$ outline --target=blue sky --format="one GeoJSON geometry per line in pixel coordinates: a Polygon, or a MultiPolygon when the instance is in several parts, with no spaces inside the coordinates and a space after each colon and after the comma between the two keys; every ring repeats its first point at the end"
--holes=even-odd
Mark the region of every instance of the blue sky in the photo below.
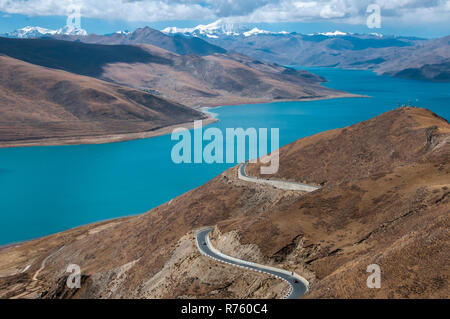
{"type": "Polygon", "coordinates": [[[450,0],[376,0],[372,1],[360,0],[318,0],[314,1],[282,0],[155,0],[75,0],[71,1],[55,0],[0,0],[0,33],[9,32],[25,26],[39,26],[55,30],[65,25],[68,6],[74,3],[82,7],[82,27],[90,33],[105,34],[125,29],[131,31],[139,27],[148,26],[158,29],[162,29],[168,26],[189,27],[212,22],[218,19],[224,19],[232,23],[244,23],[248,26],[254,26],[272,31],[282,31],[306,33],[324,32],[338,30],[348,32],[366,33],[375,32],[386,34],[405,35],[425,37],[438,37],[450,34],[450,0]],[[371,29],[366,26],[367,6],[373,3],[378,4],[381,10],[382,24],[380,29],[371,29]]]}

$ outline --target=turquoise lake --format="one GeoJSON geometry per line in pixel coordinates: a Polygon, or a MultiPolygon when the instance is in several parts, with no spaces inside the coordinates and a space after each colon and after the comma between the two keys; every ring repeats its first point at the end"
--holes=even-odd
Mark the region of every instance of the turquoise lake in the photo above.
{"type": "MultiPolygon", "coordinates": [[[[167,135],[154,138],[102,145],[61,146],[0,149],[0,244],[12,243],[50,234],[92,222],[145,212],[183,193],[201,185],[235,164],[174,164],[171,159],[171,149],[176,143],[167,135]]],[[[346,70],[322,68],[306,68],[312,72],[323,76],[329,80],[327,86],[357,94],[368,95],[372,98],[351,98],[304,102],[285,102],[221,107],[213,109],[220,121],[212,125],[223,130],[228,127],[280,128],[280,146],[306,136],[330,129],[347,126],[370,118],[397,107],[398,103],[407,104],[409,100],[414,105],[428,108],[446,119],[450,119],[450,83],[436,83],[399,79],[377,75],[369,71],[346,70]]]]}

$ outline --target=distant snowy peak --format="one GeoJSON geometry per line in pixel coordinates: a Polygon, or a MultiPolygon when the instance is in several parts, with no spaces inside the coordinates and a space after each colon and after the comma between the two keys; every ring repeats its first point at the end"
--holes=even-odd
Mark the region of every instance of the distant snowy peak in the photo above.
{"type": "Polygon", "coordinates": [[[331,36],[343,36],[351,34],[351,33],[342,32],[337,30],[333,32],[332,32],[316,33],[320,35],[331,36]]]}
{"type": "Polygon", "coordinates": [[[28,26],[14,31],[5,34],[9,37],[18,38],[35,38],[44,36],[57,35],[87,35],[87,32],[83,29],[70,26],[66,26],[57,30],[53,30],[40,27],[36,26],[28,26]]]}
{"type": "Polygon", "coordinates": [[[244,36],[248,37],[254,35],[267,34],[271,34],[271,32],[265,30],[261,30],[255,27],[255,28],[252,29],[248,31],[243,33],[244,36]]]}
{"type": "Polygon", "coordinates": [[[34,27],[28,26],[23,28],[15,30],[15,31],[7,33],[6,35],[10,37],[23,38],[32,38],[41,36],[46,35],[52,35],[56,34],[56,30],[52,30],[40,27],[34,27]]]}
{"type": "Polygon", "coordinates": [[[370,33],[369,35],[381,38],[383,37],[383,35],[379,33],[370,33]]]}
{"type": "Polygon", "coordinates": [[[186,28],[168,27],[162,30],[163,33],[170,34],[183,34],[189,36],[201,36],[209,38],[217,38],[225,36],[243,36],[247,37],[255,35],[270,34],[287,34],[287,31],[278,32],[274,32],[263,30],[256,28],[251,29],[240,24],[236,24],[227,22],[221,19],[220,19],[210,24],[204,25],[199,25],[195,27],[191,28],[186,28]]]}
{"type": "Polygon", "coordinates": [[[120,31],[116,31],[115,34],[123,35],[127,35],[131,33],[127,30],[118,30],[120,31]]]}
{"type": "MultiPolygon", "coordinates": [[[[330,32],[317,33],[311,34],[307,34],[310,36],[318,35],[322,35],[330,37],[349,36],[364,36],[364,34],[357,34],[349,32],[344,32],[337,30],[336,31],[330,32]]],[[[366,36],[381,38],[383,37],[383,35],[379,33],[368,33],[370,34],[366,34],[366,36]]]]}
{"type": "Polygon", "coordinates": [[[183,34],[191,36],[203,36],[211,38],[217,38],[224,35],[239,35],[239,33],[235,31],[238,28],[233,24],[224,22],[223,20],[219,20],[207,25],[199,25],[193,28],[185,28],[169,27],[162,30],[163,33],[172,34],[183,34]]]}
{"type": "Polygon", "coordinates": [[[87,31],[83,29],[66,25],[66,26],[57,30],[56,29],[56,34],[69,35],[78,35],[85,36],[87,35],[87,31]]]}

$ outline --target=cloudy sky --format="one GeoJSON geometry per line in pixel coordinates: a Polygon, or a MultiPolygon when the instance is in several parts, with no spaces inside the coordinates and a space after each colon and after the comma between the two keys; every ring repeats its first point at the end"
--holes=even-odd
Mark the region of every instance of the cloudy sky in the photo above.
{"type": "Polygon", "coordinates": [[[450,0],[321,0],[311,1],[287,0],[133,0],[0,0],[0,33],[28,25],[38,25],[49,28],[62,26],[71,4],[80,5],[83,19],[83,26],[88,32],[101,33],[113,32],[119,29],[132,29],[145,25],[161,28],[168,26],[193,26],[199,23],[209,23],[221,18],[231,23],[244,23],[279,31],[283,29],[305,33],[329,31],[335,27],[343,31],[360,32],[377,32],[395,34],[427,36],[433,37],[450,34],[450,0]],[[377,4],[381,8],[382,26],[380,30],[369,29],[366,25],[367,9],[370,4],[377,4]]]}

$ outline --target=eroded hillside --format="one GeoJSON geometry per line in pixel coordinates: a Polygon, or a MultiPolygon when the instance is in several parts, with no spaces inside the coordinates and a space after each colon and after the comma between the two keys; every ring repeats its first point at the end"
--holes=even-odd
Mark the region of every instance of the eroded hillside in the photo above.
{"type": "Polygon", "coordinates": [[[10,146],[23,145],[108,142],[155,135],[163,128],[192,122],[197,119],[206,119],[205,114],[182,105],[142,91],[71,73],[39,66],[5,56],[0,56],[0,98],[0,146],[10,146]]]}
{"type": "MultiPolygon", "coordinates": [[[[307,72],[261,62],[245,56],[231,53],[227,54],[220,51],[209,52],[205,55],[182,55],[163,49],[165,45],[158,43],[161,47],[146,44],[138,41],[133,45],[109,45],[42,39],[9,39],[0,37],[0,53],[21,60],[41,66],[67,71],[73,73],[97,78],[150,93],[192,107],[268,102],[283,100],[296,100],[355,96],[320,85],[325,79],[307,72]]],[[[161,33],[164,38],[173,38],[161,33]]]]}
{"type": "MultiPolygon", "coordinates": [[[[346,298],[375,297],[408,298],[448,297],[448,258],[450,195],[450,124],[426,109],[400,108],[362,123],[299,140],[282,148],[280,154],[280,172],[277,177],[323,185],[321,189],[308,194],[281,190],[240,180],[237,176],[237,167],[230,169],[204,185],[142,215],[95,224],[82,227],[0,250],[0,293],[3,298],[26,297],[131,297],[280,297],[286,288],[280,281],[217,263],[199,254],[195,249],[194,231],[204,226],[216,226],[212,240],[217,248],[230,255],[295,271],[310,280],[311,286],[306,298],[346,298]],[[68,290],[65,285],[67,264],[80,264],[83,276],[81,290],[68,290]],[[370,263],[381,266],[382,280],[380,289],[368,289],[366,268],[370,263]]],[[[249,172],[258,172],[250,165],[249,172]]]]}

